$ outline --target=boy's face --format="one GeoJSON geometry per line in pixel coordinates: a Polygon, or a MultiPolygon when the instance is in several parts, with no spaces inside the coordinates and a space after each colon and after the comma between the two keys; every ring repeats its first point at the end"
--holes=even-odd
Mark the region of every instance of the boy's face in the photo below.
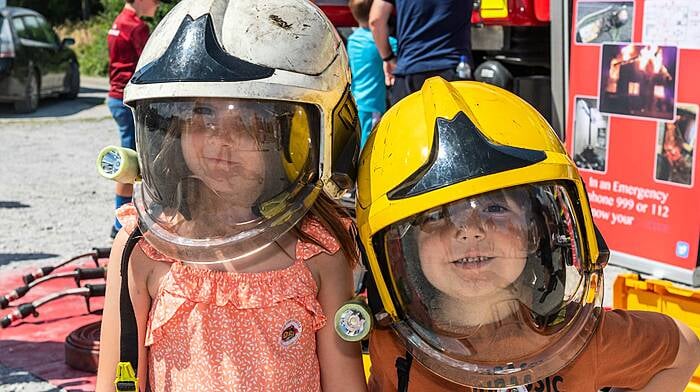
{"type": "Polygon", "coordinates": [[[529,242],[529,226],[526,214],[527,207],[525,198],[510,194],[507,190],[484,194],[440,207],[423,214],[418,231],[417,238],[422,270],[429,282],[436,288],[445,294],[456,299],[462,299],[485,296],[505,288],[517,280],[524,268],[527,257],[533,247],[529,242]]]}

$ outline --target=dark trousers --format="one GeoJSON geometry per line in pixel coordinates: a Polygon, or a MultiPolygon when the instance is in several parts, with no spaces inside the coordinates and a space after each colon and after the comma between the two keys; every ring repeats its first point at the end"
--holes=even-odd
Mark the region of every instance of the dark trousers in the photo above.
{"type": "Polygon", "coordinates": [[[454,68],[402,75],[396,75],[395,78],[394,85],[390,87],[389,94],[390,102],[392,106],[405,97],[421,89],[425,80],[431,77],[439,76],[448,81],[455,81],[460,80],[454,68]]]}

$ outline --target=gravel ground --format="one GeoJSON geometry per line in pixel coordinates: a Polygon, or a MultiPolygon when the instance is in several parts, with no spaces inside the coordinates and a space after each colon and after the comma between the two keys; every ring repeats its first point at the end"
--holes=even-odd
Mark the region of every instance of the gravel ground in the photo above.
{"type": "Polygon", "coordinates": [[[7,368],[0,365],[0,392],[61,392],[65,391],[54,386],[40,379],[25,371],[7,368]]]}
{"type": "Polygon", "coordinates": [[[95,167],[96,155],[105,145],[118,143],[118,136],[113,119],[104,119],[99,121],[43,121],[1,125],[0,140],[0,225],[0,276],[11,273],[15,269],[37,264],[51,264],[62,258],[83,253],[96,246],[108,246],[112,218],[114,184],[98,176],[95,167]]]}
{"type": "MultiPolygon", "coordinates": [[[[47,116],[37,115],[27,119],[3,115],[3,108],[0,109],[0,142],[0,246],[0,279],[30,267],[55,264],[59,260],[89,251],[93,247],[104,247],[110,244],[109,234],[113,216],[113,196],[114,184],[99,177],[96,172],[95,161],[97,154],[102,147],[119,142],[116,126],[103,105],[97,104],[100,93],[88,89],[88,97],[86,109],[76,112],[74,104],[67,102],[41,104],[49,107],[47,116]],[[56,116],[64,111],[64,116],[56,116]]],[[[0,365],[0,392],[19,391],[59,391],[25,371],[6,368],[0,365]]],[[[612,283],[616,275],[627,270],[611,266],[607,268],[605,305],[610,306],[612,302],[612,283]]]]}

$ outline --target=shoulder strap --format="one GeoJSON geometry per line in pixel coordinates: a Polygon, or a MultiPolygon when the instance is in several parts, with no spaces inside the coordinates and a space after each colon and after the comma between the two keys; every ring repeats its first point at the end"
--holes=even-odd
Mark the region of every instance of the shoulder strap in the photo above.
{"type": "Polygon", "coordinates": [[[128,281],[128,266],[129,260],[135,246],[143,237],[138,225],[130,235],[125,245],[121,260],[120,316],[120,362],[117,372],[117,378],[115,382],[118,391],[138,391],[136,376],[138,369],[138,328],[132,302],[130,296],[128,281]],[[124,366],[131,367],[131,372],[123,372],[124,366]],[[135,373],[130,375],[126,373],[135,373]]]}
{"type": "Polygon", "coordinates": [[[413,358],[410,352],[407,351],[405,357],[397,357],[395,364],[397,371],[397,392],[408,392],[409,375],[412,363],[413,358]]]}
{"type": "Polygon", "coordinates": [[[362,243],[358,237],[357,242],[360,253],[360,260],[365,268],[365,272],[362,278],[360,285],[357,289],[356,295],[358,294],[365,290],[366,290],[368,304],[373,315],[375,315],[383,311],[383,305],[374,279],[372,270],[369,265],[369,261],[362,243]]]}
{"type": "MultiPolygon", "coordinates": [[[[373,315],[377,314],[384,311],[382,302],[374,279],[372,274],[372,270],[369,265],[369,261],[362,243],[358,237],[357,241],[360,253],[361,261],[365,266],[366,271],[363,277],[361,285],[358,289],[358,293],[366,289],[368,304],[373,315]]],[[[411,353],[407,351],[405,357],[398,357],[395,362],[397,374],[397,388],[398,392],[408,392],[409,375],[412,363],[413,357],[411,353]]]]}

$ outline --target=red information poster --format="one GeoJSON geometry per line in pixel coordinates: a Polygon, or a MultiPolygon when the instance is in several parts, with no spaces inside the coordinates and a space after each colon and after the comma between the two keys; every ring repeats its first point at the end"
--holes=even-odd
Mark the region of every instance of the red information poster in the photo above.
{"type": "Polygon", "coordinates": [[[614,254],[610,262],[648,274],[693,285],[700,285],[698,248],[700,241],[700,195],[698,159],[698,115],[700,103],[700,0],[575,0],[573,13],[566,144],[586,183],[594,218],[614,254]]]}

